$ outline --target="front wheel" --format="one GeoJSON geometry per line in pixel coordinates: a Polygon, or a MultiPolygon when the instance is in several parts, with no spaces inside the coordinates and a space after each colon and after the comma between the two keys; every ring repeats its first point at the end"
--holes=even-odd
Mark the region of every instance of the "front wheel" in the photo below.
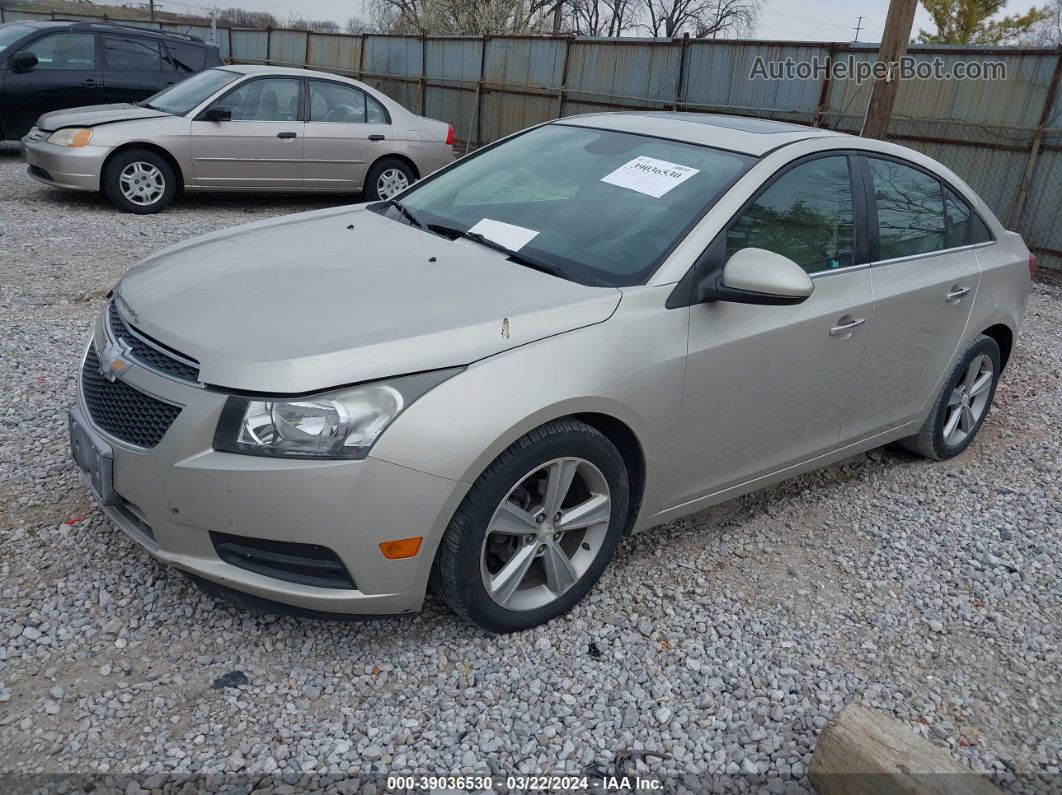
{"type": "Polygon", "coordinates": [[[390,199],[410,186],[416,179],[413,169],[405,162],[396,158],[384,158],[373,165],[366,178],[364,189],[367,199],[371,201],[385,200],[390,199]]]}
{"type": "Polygon", "coordinates": [[[132,150],[120,153],[107,162],[101,177],[103,193],[117,209],[136,214],[150,214],[162,211],[172,203],[177,191],[177,180],[172,168],[165,158],[154,152],[146,150],[132,150]]]}
{"type": "Polygon", "coordinates": [[[989,336],[979,335],[962,353],[945,382],[932,410],[918,434],[900,441],[904,447],[927,458],[942,460],[957,456],[970,445],[985,420],[992,403],[1001,368],[1001,358],[997,343],[989,336]]]}
{"type": "Polygon", "coordinates": [[[457,615],[489,631],[502,633],[528,629],[565,614],[587,594],[607,566],[624,530],[629,498],[628,477],[621,454],[603,434],[576,419],[549,422],[516,441],[499,456],[478,479],[455,514],[440,546],[433,577],[437,589],[457,615]]]}

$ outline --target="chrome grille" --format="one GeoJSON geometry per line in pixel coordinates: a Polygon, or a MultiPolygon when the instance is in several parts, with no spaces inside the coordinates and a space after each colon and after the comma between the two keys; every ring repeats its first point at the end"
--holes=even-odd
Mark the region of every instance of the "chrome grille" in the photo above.
{"type": "Polygon", "coordinates": [[[146,367],[179,380],[197,383],[199,374],[198,363],[173,351],[169,351],[159,343],[150,342],[146,335],[132,330],[120,316],[113,300],[107,310],[108,327],[113,338],[124,342],[130,346],[129,356],[146,367]]]}
{"type": "Polygon", "coordinates": [[[151,448],[159,443],[180,412],[180,408],[155,398],[119,380],[109,381],[100,373],[100,362],[94,347],[90,345],[81,371],[81,391],[90,417],[99,428],[117,439],[142,448],[151,448]]]}

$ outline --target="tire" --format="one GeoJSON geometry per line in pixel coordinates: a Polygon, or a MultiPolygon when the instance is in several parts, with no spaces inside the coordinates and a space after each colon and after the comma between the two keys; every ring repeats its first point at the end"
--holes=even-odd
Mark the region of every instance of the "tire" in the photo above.
{"type": "Polygon", "coordinates": [[[919,433],[900,442],[906,449],[930,459],[946,460],[962,453],[973,441],[990,410],[1001,370],[1001,358],[997,342],[984,335],[980,335],[968,345],[954,365],[931,411],[919,433]],[[982,388],[970,399],[971,384],[976,389],[985,376],[989,377],[982,388]],[[949,420],[955,422],[958,433],[950,432],[949,420]],[[968,412],[963,417],[964,401],[968,412]]]}
{"type": "Polygon", "coordinates": [[[402,160],[395,158],[385,157],[373,164],[368,173],[364,185],[365,197],[372,202],[391,198],[416,181],[416,175],[411,166],[402,160]]]}
{"type": "Polygon", "coordinates": [[[143,149],[135,149],[119,153],[106,163],[101,179],[102,189],[106,197],[117,209],[134,214],[153,214],[164,210],[172,203],[178,188],[176,175],[167,160],[157,153],[143,149]]]}
{"type": "Polygon", "coordinates": [[[473,485],[453,517],[441,543],[431,578],[435,589],[461,618],[491,632],[504,633],[525,630],[566,614],[589,592],[608,564],[623,533],[629,502],[629,478],[620,452],[601,432],[577,420],[564,419],[547,423],[517,440],[494,460],[473,485]],[[553,518],[569,516],[568,520],[542,522],[542,509],[550,499],[550,475],[561,481],[570,470],[570,488],[553,518]],[[500,576],[508,564],[517,573],[523,560],[531,560],[512,589],[501,586],[491,594],[486,581],[512,583],[517,578],[500,576]],[[576,509],[583,509],[586,520],[581,528],[576,509]],[[566,557],[569,566],[560,565],[557,549],[566,557]]]}

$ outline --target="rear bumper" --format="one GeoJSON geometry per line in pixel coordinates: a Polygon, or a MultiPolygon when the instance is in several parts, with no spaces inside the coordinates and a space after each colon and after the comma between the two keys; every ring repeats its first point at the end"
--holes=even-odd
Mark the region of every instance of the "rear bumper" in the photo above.
{"type": "Polygon", "coordinates": [[[22,141],[28,167],[27,172],[30,176],[47,185],[78,190],[95,191],[100,190],[100,176],[103,164],[109,150],[105,148],[88,146],[81,148],[64,147],[42,141],[32,141],[27,135],[22,141]]]}

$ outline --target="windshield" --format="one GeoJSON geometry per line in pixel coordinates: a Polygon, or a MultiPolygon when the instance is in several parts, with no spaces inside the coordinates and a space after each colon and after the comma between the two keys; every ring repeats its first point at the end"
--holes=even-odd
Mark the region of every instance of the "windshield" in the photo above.
{"type": "Polygon", "coordinates": [[[211,69],[197,74],[148,98],[140,105],[175,115],[184,115],[199,105],[225,86],[240,78],[242,74],[222,69],[211,69]]]}
{"type": "MultiPolygon", "coordinates": [[[[755,160],[750,157],[702,146],[619,132],[555,124],[539,127],[466,160],[402,196],[401,202],[422,224],[454,231],[479,233],[534,262],[545,264],[558,275],[588,285],[624,286],[643,283],[693,225],[755,160]]],[[[397,218],[397,209],[384,210],[397,218]]]]}
{"type": "Polygon", "coordinates": [[[21,39],[21,38],[34,29],[32,27],[15,23],[0,25],[0,53],[8,47],[21,39]]]}

